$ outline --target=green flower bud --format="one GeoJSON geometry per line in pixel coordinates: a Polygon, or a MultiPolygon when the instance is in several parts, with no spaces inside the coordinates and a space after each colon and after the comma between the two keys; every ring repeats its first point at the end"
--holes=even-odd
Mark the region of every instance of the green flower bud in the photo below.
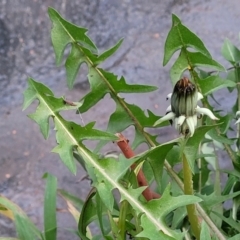
{"type": "MultiPolygon", "coordinates": [[[[174,87],[173,93],[167,94],[167,100],[171,98],[171,105],[167,109],[166,115],[159,119],[154,123],[154,126],[158,126],[163,122],[168,120],[172,123],[174,120],[175,127],[179,132],[179,133],[183,135],[192,137],[197,126],[197,122],[198,114],[202,115],[206,115],[213,120],[219,120],[209,109],[205,108],[200,108],[196,103],[204,97],[200,92],[198,92],[196,87],[188,78],[184,77],[178,81],[174,87]]],[[[235,123],[240,123],[240,117],[239,120],[235,123]]],[[[236,113],[240,116],[240,111],[236,113]]]]}
{"type": "Polygon", "coordinates": [[[188,78],[184,77],[177,82],[174,88],[171,98],[171,108],[173,113],[175,113],[176,117],[178,117],[182,115],[186,116],[184,117],[192,116],[195,114],[195,110],[197,106],[198,97],[198,93],[196,87],[188,78]]]}

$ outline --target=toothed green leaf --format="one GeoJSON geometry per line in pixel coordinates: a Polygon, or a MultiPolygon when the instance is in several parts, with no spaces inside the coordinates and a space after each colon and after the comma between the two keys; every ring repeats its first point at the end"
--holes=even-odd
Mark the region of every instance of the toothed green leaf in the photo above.
{"type": "Polygon", "coordinates": [[[118,81],[118,77],[112,73],[105,71],[102,69],[96,69],[90,66],[89,71],[88,78],[90,83],[91,91],[82,99],[83,103],[83,105],[79,108],[80,112],[85,112],[88,110],[104,97],[107,93],[111,94],[114,100],[118,102],[120,98],[117,93],[144,93],[153,91],[157,89],[156,87],[149,86],[145,85],[127,84],[123,76],[118,81]]]}
{"type": "Polygon", "coordinates": [[[214,92],[220,89],[230,87],[235,87],[236,85],[236,83],[230,80],[220,78],[219,76],[210,76],[206,78],[199,81],[198,83],[202,92],[202,94],[206,96],[213,93],[214,92]]]}
{"type": "MultiPolygon", "coordinates": [[[[145,204],[145,205],[149,212],[151,212],[153,215],[163,227],[166,227],[165,218],[169,213],[178,208],[182,206],[186,206],[186,205],[202,201],[201,199],[195,196],[184,195],[176,197],[172,197],[170,194],[170,185],[168,185],[160,199],[152,200],[149,202],[145,204]]],[[[150,227],[150,220],[146,214],[146,217],[142,217],[144,221],[143,226],[143,231],[140,236],[147,236],[150,234],[156,236],[160,236],[159,229],[150,227]],[[151,229],[152,233],[149,233],[149,228],[151,229]]],[[[175,231],[168,229],[162,232],[173,238],[174,239],[182,239],[183,237],[183,233],[178,233],[175,231]]],[[[168,239],[172,239],[170,238],[165,238],[168,239]]]]}
{"type": "Polygon", "coordinates": [[[225,195],[220,196],[215,193],[213,193],[209,195],[202,195],[198,194],[196,195],[203,199],[203,202],[200,204],[203,205],[205,209],[206,208],[210,210],[213,207],[218,204],[226,201],[240,195],[240,191],[232,193],[231,194],[225,195]]]}
{"type": "Polygon", "coordinates": [[[206,56],[206,57],[211,58],[210,54],[199,37],[189,30],[187,27],[182,24],[180,20],[177,16],[173,14],[172,17],[172,27],[168,34],[165,44],[163,66],[164,66],[168,63],[172,56],[176,51],[181,49],[182,47],[186,48],[190,47],[200,52],[206,56]]]}
{"type": "Polygon", "coordinates": [[[120,40],[119,40],[117,44],[104,52],[98,56],[97,60],[96,60],[95,64],[99,64],[101,63],[116,52],[119,48],[121,45],[123,41],[123,39],[122,39],[120,40]]]}
{"type": "Polygon", "coordinates": [[[28,103],[25,106],[34,98],[39,100],[39,104],[35,113],[29,115],[29,117],[35,121],[39,126],[44,137],[47,138],[49,131],[49,118],[52,117],[54,121],[56,132],[57,130],[56,137],[58,145],[52,151],[59,154],[62,161],[68,167],[71,172],[76,173],[76,164],[73,158],[73,149],[77,146],[80,141],[87,139],[92,139],[115,140],[118,138],[112,134],[93,129],[94,123],[90,123],[83,127],[73,122],[69,122],[63,119],[59,113],[59,112],[63,110],[67,110],[76,109],[80,105],[73,106],[66,104],[63,98],[56,98],[51,95],[49,95],[51,92],[47,87],[42,84],[37,82],[30,78],[28,80],[28,87],[24,95],[24,103],[28,103]]]}
{"type": "Polygon", "coordinates": [[[171,81],[172,79],[173,84],[174,84],[181,78],[184,71],[190,68],[197,67],[201,67],[213,69],[219,71],[225,71],[225,68],[220,64],[219,63],[200,52],[190,52],[185,49],[183,49],[180,54],[178,58],[173,65],[170,71],[171,81]]]}
{"type": "Polygon", "coordinates": [[[222,54],[226,60],[227,60],[233,64],[234,65],[236,63],[240,62],[240,51],[237,47],[233,45],[229,39],[225,39],[224,43],[221,50],[222,54]]]}
{"type": "Polygon", "coordinates": [[[54,49],[56,57],[56,62],[58,66],[61,63],[64,50],[69,43],[74,43],[80,46],[82,46],[88,49],[94,53],[95,54],[97,53],[97,49],[95,45],[90,38],[86,35],[87,31],[87,29],[85,28],[79,27],[69,22],[62,18],[58,12],[54,9],[49,7],[48,12],[49,16],[52,22],[52,29],[51,34],[52,42],[54,49]]]}
{"type": "MultiPolygon", "coordinates": [[[[156,137],[158,136],[154,136],[144,131],[144,128],[151,127],[152,127],[156,120],[157,120],[161,117],[155,115],[149,110],[147,110],[147,116],[146,114],[141,108],[136,105],[132,104],[129,104],[125,102],[123,106],[117,102],[116,108],[115,112],[111,115],[108,123],[107,132],[118,133],[116,132],[121,132],[128,128],[128,127],[132,125],[134,126],[136,131],[135,134],[134,140],[132,144],[133,149],[140,145],[140,144],[144,142],[149,142],[146,140],[153,141],[151,142],[156,143],[156,137]],[[125,113],[127,112],[128,114],[125,113]]],[[[101,141],[98,145],[95,151],[99,151],[106,143],[107,142],[101,141]]],[[[168,122],[164,122],[161,126],[165,126],[169,124],[168,122]]]]}
{"type": "MultiPolygon", "coordinates": [[[[116,45],[105,52],[99,55],[88,46],[92,44],[79,44],[76,38],[76,34],[72,32],[74,28],[72,24],[61,18],[54,10],[50,9],[49,12],[50,17],[53,23],[52,35],[67,36],[65,42],[70,43],[72,48],[70,53],[67,58],[65,66],[66,66],[68,86],[72,87],[80,67],[82,63],[86,63],[88,67],[88,78],[90,85],[90,92],[86,95],[85,95],[81,101],[82,105],[79,107],[79,111],[83,113],[87,111],[102,99],[108,92],[117,105],[116,115],[120,114],[124,115],[122,119],[118,119],[118,123],[114,127],[110,119],[108,131],[112,128],[112,133],[116,133],[120,129],[124,130],[129,124],[135,126],[138,133],[142,132],[145,127],[151,127],[153,124],[146,126],[139,125],[136,112],[140,118],[143,117],[144,121],[148,118],[151,119],[155,118],[155,115],[149,111],[149,117],[146,117],[143,111],[139,107],[132,105],[126,103],[119,93],[141,93],[150,92],[156,90],[156,87],[136,84],[128,84],[123,77],[119,77],[114,74],[97,67],[100,62],[109,57],[118,49],[122,42],[121,39],[116,45]],[[134,109],[132,113],[131,105],[134,109]],[[117,110],[121,109],[120,112],[117,110]]],[[[145,141],[149,141],[156,142],[156,137],[144,132],[144,135],[134,140],[134,147],[145,141]]],[[[57,49],[57,43],[56,38],[53,43],[57,49]]],[[[80,38],[85,36],[80,34],[80,38]]],[[[86,36],[86,41],[90,39],[86,36]]],[[[86,33],[85,28],[82,32],[86,33]]],[[[60,48],[64,49],[65,45],[60,48]]],[[[62,54],[58,53],[59,57],[62,54]]],[[[114,120],[114,113],[112,116],[114,120]]],[[[135,135],[139,137],[139,134],[135,135]]],[[[77,31],[81,30],[75,29],[77,31]]]]}

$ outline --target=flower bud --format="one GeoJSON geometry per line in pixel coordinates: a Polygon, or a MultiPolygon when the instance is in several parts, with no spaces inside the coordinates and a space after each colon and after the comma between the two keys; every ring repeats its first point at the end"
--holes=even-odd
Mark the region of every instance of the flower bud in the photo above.
{"type": "MultiPolygon", "coordinates": [[[[174,121],[176,129],[182,134],[186,137],[187,136],[192,137],[197,126],[197,122],[198,114],[202,115],[206,115],[213,120],[219,120],[209,109],[205,108],[200,108],[196,103],[204,97],[200,92],[198,92],[196,87],[188,78],[184,77],[177,82],[175,86],[172,95],[171,93],[167,95],[167,100],[171,98],[171,105],[167,109],[166,115],[161,118],[154,123],[154,126],[156,126],[167,120],[171,122],[174,121]]],[[[240,117],[239,120],[235,123],[240,123],[240,117]]],[[[240,116],[240,111],[236,113],[240,116]]]]}
{"type": "Polygon", "coordinates": [[[191,82],[188,78],[184,77],[177,82],[174,88],[171,98],[171,108],[173,113],[175,113],[176,117],[178,117],[182,115],[186,116],[184,117],[192,116],[195,114],[195,110],[197,106],[198,96],[198,92],[195,85],[191,82]]]}

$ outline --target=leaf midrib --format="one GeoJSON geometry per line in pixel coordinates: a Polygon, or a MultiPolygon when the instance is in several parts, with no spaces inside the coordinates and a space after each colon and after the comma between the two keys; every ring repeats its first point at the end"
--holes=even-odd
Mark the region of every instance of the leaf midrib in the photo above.
{"type": "Polygon", "coordinates": [[[79,153],[85,155],[85,156],[94,168],[96,168],[107,181],[113,186],[118,189],[123,196],[133,205],[137,208],[139,212],[144,213],[145,213],[148,218],[158,229],[163,231],[166,234],[173,237],[172,233],[163,225],[165,224],[162,225],[160,221],[155,218],[152,214],[133,197],[126,191],[126,189],[116,182],[111,178],[109,176],[102,167],[98,165],[96,161],[94,161],[94,160],[84,148],[74,137],[68,130],[68,129],[55,113],[45,99],[38,91],[34,85],[34,88],[37,93],[39,99],[47,108],[54,118],[55,121],[57,121],[64,131],[65,131],[72,141],[74,145],[76,145],[79,153]]]}

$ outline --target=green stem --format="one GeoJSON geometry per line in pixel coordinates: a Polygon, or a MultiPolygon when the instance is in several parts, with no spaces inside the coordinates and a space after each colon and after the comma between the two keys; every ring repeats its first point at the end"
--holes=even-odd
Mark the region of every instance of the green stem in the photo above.
{"type": "MultiPolygon", "coordinates": [[[[198,191],[201,195],[202,183],[202,159],[200,158],[198,158],[197,162],[199,171],[199,176],[198,187],[198,191]]],[[[199,144],[198,153],[202,152],[201,151],[201,144],[199,144]]]]}
{"type": "Polygon", "coordinates": [[[120,234],[121,239],[125,239],[126,237],[126,224],[125,224],[127,212],[128,212],[128,202],[125,200],[121,202],[120,208],[120,212],[118,226],[120,234]]]}
{"type": "MultiPolygon", "coordinates": [[[[237,84],[237,111],[240,111],[240,84],[239,86],[240,80],[240,67],[238,63],[235,67],[235,77],[237,84]]],[[[240,123],[238,123],[237,126],[237,139],[239,139],[240,135],[240,123]]],[[[237,140],[237,142],[236,151],[238,152],[240,151],[239,140],[237,140]]]]}
{"type": "MultiPolygon", "coordinates": [[[[194,195],[193,184],[192,177],[192,173],[190,167],[186,158],[185,154],[183,154],[183,166],[184,184],[184,193],[187,195],[194,195]]],[[[197,212],[196,205],[195,204],[191,204],[186,206],[188,214],[188,216],[192,229],[193,232],[196,238],[196,239],[200,240],[200,234],[201,230],[197,212]]]]}
{"type": "Polygon", "coordinates": [[[220,171],[219,160],[217,154],[216,148],[214,142],[212,143],[215,157],[215,179],[214,190],[217,195],[221,195],[221,190],[220,181],[221,183],[220,179],[221,181],[220,176],[220,171]]]}
{"type": "MultiPolygon", "coordinates": [[[[203,209],[199,203],[196,203],[196,206],[197,210],[201,217],[208,225],[212,231],[216,236],[220,240],[224,240],[226,239],[219,229],[218,228],[207,214],[204,209],[203,209]]],[[[182,181],[181,180],[172,168],[170,164],[169,164],[167,160],[166,159],[164,165],[168,172],[171,176],[176,182],[180,188],[181,189],[184,191],[184,186],[182,181]]]]}

